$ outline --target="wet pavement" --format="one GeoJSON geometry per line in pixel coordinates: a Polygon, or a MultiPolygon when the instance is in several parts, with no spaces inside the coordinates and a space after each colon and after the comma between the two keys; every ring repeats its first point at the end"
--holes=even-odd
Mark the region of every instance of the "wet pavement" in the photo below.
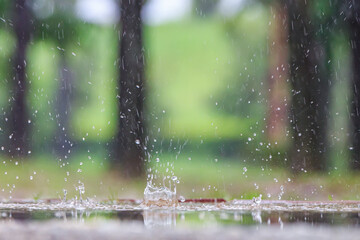
{"type": "Polygon", "coordinates": [[[314,226],[303,224],[290,225],[285,227],[273,226],[217,226],[195,227],[184,227],[157,229],[149,229],[138,223],[122,223],[111,221],[95,222],[84,224],[74,223],[70,221],[65,223],[50,221],[45,223],[39,222],[8,222],[0,224],[0,239],[11,240],[16,239],[20,240],[24,239],[52,239],[50,240],[65,239],[69,240],[76,239],[88,239],[86,240],[98,239],[174,239],[268,239],[359,239],[360,230],[357,228],[321,226],[314,226]]]}

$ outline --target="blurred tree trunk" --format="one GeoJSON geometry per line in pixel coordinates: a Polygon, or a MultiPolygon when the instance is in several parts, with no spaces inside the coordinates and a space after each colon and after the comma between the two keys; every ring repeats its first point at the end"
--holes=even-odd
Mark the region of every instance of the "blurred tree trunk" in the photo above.
{"type": "Polygon", "coordinates": [[[326,170],[327,130],[329,86],[328,51],[328,42],[325,38],[325,33],[321,31],[319,26],[316,26],[310,14],[312,0],[288,0],[287,5],[289,16],[289,35],[290,57],[290,80],[292,87],[292,100],[290,113],[291,115],[290,121],[293,129],[293,146],[290,154],[292,165],[292,171],[297,172],[304,170],[326,170]]]}
{"type": "Polygon", "coordinates": [[[120,115],[118,133],[116,139],[116,146],[117,154],[116,159],[121,162],[122,171],[126,177],[137,177],[142,175],[144,171],[144,142],[143,109],[144,93],[143,95],[144,61],[144,52],[142,44],[142,25],[140,13],[141,13],[142,1],[138,0],[121,0],[121,20],[122,26],[121,35],[119,68],[120,72],[119,87],[119,101],[120,115]]]}
{"type": "Polygon", "coordinates": [[[352,159],[351,164],[352,169],[360,170],[360,2],[356,1],[348,1],[348,9],[351,9],[348,20],[349,26],[350,40],[350,44],[352,55],[352,84],[353,98],[351,102],[351,117],[353,125],[353,134],[351,134],[352,148],[352,159]]]}
{"type": "Polygon", "coordinates": [[[31,28],[31,21],[30,10],[27,5],[25,0],[16,0],[14,8],[14,18],[13,22],[14,26],[14,30],[16,37],[16,48],[13,61],[14,82],[12,96],[12,100],[10,120],[9,152],[11,156],[24,156],[28,152],[28,116],[26,102],[26,93],[27,89],[26,80],[26,52],[28,44],[30,40],[31,28]]]}
{"type": "Polygon", "coordinates": [[[271,142],[277,142],[278,147],[286,144],[287,115],[288,105],[288,86],[287,81],[288,77],[288,47],[287,43],[288,35],[288,18],[285,6],[283,1],[278,1],[271,5],[271,22],[269,38],[269,60],[268,85],[269,91],[268,100],[269,107],[267,121],[267,136],[271,142]]]}

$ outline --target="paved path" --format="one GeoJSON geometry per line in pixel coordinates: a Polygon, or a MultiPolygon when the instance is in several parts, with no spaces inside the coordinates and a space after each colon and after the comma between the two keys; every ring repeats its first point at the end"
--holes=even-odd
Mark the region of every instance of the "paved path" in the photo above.
{"type": "Polygon", "coordinates": [[[272,239],[300,239],[304,240],[314,239],[318,240],[327,239],[360,239],[360,229],[355,228],[319,226],[313,227],[310,225],[297,224],[280,227],[278,226],[254,226],[248,227],[244,226],[234,227],[221,227],[217,226],[201,228],[198,227],[194,228],[189,227],[183,228],[165,228],[146,229],[143,225],[135,223],[121,223],[114,221],[107,221],[86,223],[50,221],[48,222],[2,222],[0,225],[0,239],[9,240],[26,240],[30,239],[37,240],[58,240],[62,239],[71,240],[75,239],[90,240],[148,239],[225,239],[272,239]]]}

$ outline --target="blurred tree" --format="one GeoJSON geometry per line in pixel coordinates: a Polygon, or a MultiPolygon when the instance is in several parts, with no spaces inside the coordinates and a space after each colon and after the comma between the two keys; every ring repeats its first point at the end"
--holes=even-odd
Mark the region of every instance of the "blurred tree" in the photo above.
{"type": "Polygon", "coordinates": [[[57,155],[62,158],[68,157],[72,145],[70,133],[70,124],[71,106],[74,98],[73,87],[74,83],[73,82],[72,70],[68,63],[66,48],[74,38],[75,33],[74,32],[77,21],[73,16],[69,16],[65,13],[61,16],[54,16],[53,22],[58,22],[57,24],[58,28],[54,28],[55,30],[53,37],[53,40],[57,43],[58,50],[60,47],[59,81],[60,79],[57,93],[55,106],[57,127],[54,140],[54,149],[57,155]]]}
{"type": "Polygon", "coordinates": [[[289,18],[289,36],[290,58],[290,80],[292,87],[291,95],[292,93],[291,115],[290,120],[293,131],[293,146],[291,152],[292,170],[296,172],[303,170],[325,170],[327,165],[326,159],[327,145],[327,122],[329,114],[329,109],[328,102],[330,82],[330,53],[329,49],[330,44],[329,37],[332,21],[332,12],[336,6],[333,1],[288,0],[285,6],[288,10],[289,18]]]}
{"type": "Polygon", "coordinates": [[[9,0],[0,0],[0,16],[1,16],[3,20],[1,22],[0,20],[1,24],[5,23],[4,19],[5,20],[7,20],[9,9],[10,9],[12,5],[13,6],[11,1],[9,0]]]}
{"type": "Polygon", "coordinates": [[[26,102],[26,93],[27,89],[26,78],[27,80],[26,71],[26,51],[30,40],[32,20],[30,10],[26,0],[16,0],[14,3],[14,12],[13,21],[17,44],[15,50],[13,62],[14,82],[11,100],[12,101],[10,109],[11,112],[10,121],[9,152],[11,156],[24,156],[28,151],[28,116],[26,102]]]}
{"type": "Polygon", "coordinates": [[[144,50],[142,44],[142,28],[141,15],[142,1],[138,0],[134,1],[122,0],[120,5],[121,11],[121,28],[120,57],[118,64],[120,73],[119,86],[119,103],[120,115],[118,131],[115,141],[115,147],[117,151],[116,159],[121,163],[124,175],[128,177],[137,177],[142,175],[144,170],[144,133],[143,112],[144,92],[143,94],[144,76],[144,50]]]}
{"type": "Polygon", "coordinates": [[[68,58],[69,54],[67,48],[74,40],[79,38],[75,28],[79,25],[79,21],[73,13],[74,4],[74,0],[65,0],[53,3],[49,2],[50,6],[44,4],[40,4],[33,0],[33,9],[37,18],[35,23],[36,25],[34,35],[35,40],[49,40],[56,44],[60,59],[59,64],[59,81],[57,91],[55,98],[55,104],[51,107],[53,108],[56,122],[56,132],[50,134],[54,136],[52,141],[47,140],[41,144],[49,143],[53,145],[52,147],[56,154],[61,158],[67,157],[73,144],[71,138],[69,130],[70,128],[70,122],[71,107],[74,97],[73,89],[74,87],[72,70],[68,63],[68,58]],[[38,5],[42,6],[42,8],[36,7],[38,5]]]}
{"type": "MultiPolygon", "coordinates": [[[[268,11],[265,5],[257,2],[252,2],[237,14],[227,18],[224,22],[224,36],[228,39],[229,49],[231,49],[233,59],[228,59],[227,73],[222,81],[226,81],[225,87],[218,90],[214,97],[218,105],[213,105],[213,98],[210,105],[215,107],[218,114],[225,116],[236,116],[239,125],[245,129],[249,129],[249,131],[243,131],[239,137],[236,149],[237,153],[239,150],[244,158],[244,152],[252,153],[249,156],[264,154],[264,156],[270,156],[264,151],[260,152],[254,149],[259,149],[260,143],[265,146],[262,132],[264,123],[263,120],[266,107],[264,95],[267,93],[263,84],[268,70],[268,59],[264,56],[267,51],[267,42],[269,18],[268,11]],[[252,139],[249,145],[248,138],[252,139]],[[249,151],[243,151],[246,147],[249,151]]],[[[224,144],[222,148],[226,150],[226,145],[233,148],[227,139],[223,139],[224,144]]],[[[230,150],[227,154],[231,154],[230,150]]]]}
{"type": "Polygon", "coordinates": [[[55,144],[54,148],[58,155],[63,158],[67,156],[70,150],[72,145],[70,136],[68,136],[69,132],[69,120],[71,112],[71,109],[73,81],[71,69],[68,65],[65,54],[61,52],[60,57],[60,81],[57,94],[56,101],[56,111],[57,127],[57,131],[55,137],[55,144]]]}
{"type": "Polygon", "coordinates": [[[216,9],[216,7],[219,2],[219,0],[194,0],[193,6],[194,5],[195,14],[198,16],[205,17],[210,15],[214,13],[216,9]]]}
{"type": "Polygon", "coordinates": [[[286,10],[284,6],[284,1],[274,1],[270,7],[271,9],[271,22],[269,36],[269,44],[268,42],[269,49],[268,84],[269,91],[268,96],[268,101],[267,132],[267,136],[271,142],[277,142],[278,147],[286,144],[286,138],[288,101],[288,86],[287,81],[288,77],[288,59],[289,51],[287,42],[288,36],[288,18],[286,10]]]}
{"type": "Polygon", "coordinates": [[[345,8],[347,12],[347,20],[349,27],[349,34],[350,44],[352,56],[352,85],[353,97],[351,103],[351,111],[350,115],[353,123],[353,128],[351,136],[352,146],[352,162],[351,160],[352,169],[360,170],[360,1],[347,0],[346,3],[345,8]]]}

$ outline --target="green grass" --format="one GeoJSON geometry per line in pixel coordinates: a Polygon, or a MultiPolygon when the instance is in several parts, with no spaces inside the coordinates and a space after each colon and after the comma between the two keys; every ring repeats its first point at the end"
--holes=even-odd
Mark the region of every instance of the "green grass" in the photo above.
{"type": "MultiPolygon", "coordinates": [[[[357,173],[344,173],[337,171],[322,174],[306,173],[296,176],[291,175],[286,169],[268,166],[255,166],[236,159],[223,159],[219,158],[217,162],[203,155],[190,154],[184,154],[175,160],[171,154],[163,154],[159,164],[167,165],[167,161],[174,164],[174,174],[179,178],[180,182],[177,186],[178,194],[190,198],[211,198],[216,197],[230,199],[251,199],[262,194],[263,199],[280,199],[303,200],[341,200],[345,199],[360,200],[359,192],[358,192],[360,177],[357,173]],[[190,155],[192,160],[187,160],[190,155]],[[280,192],[283,187],[283,194],[280,192]]],[[[79,181],[85,184],[85,196],[99,200],[125,198],[142,198],[143,191],[146,185],[146,179],[132,180],[126,179],[113,170],[103,161],[101,156],[95,156],[90,160],[84,155],[76,155],[70,163],[60,167],[61,163],[55,160],[50,156],[41,156],[22,162],[17,162],[2,157],[2,167],[0,173],[0,198],[4,200],[23,198],[37,200],[47,198],[63,198],[63,189],[68,190],[68,198],[72,198],[77,194],[75,187],[79,185],[79,181]]],[[[157,166],[159,176],[166,176],[171,174],[171,169],[168,173],[165,166],[157,166]]]]}
{"type": "Polygon", "coordinates": [[[80,183],[84,183],[85,187],[86,196],[100,200],[107,199],[111,196],[114,198],[139,197],[141,196],[139,184],[137,181],[130,181],[122,178],[116,173],[111,173],[107,165],[103,162],[100,156],[90,159],[85,155],[77,155],[68,162],[58,161],[51,156],[39,156],[19,162],[2,157],[2,168],[0,174],[0,198],[7,199],[28,198],[28,199],[51,198],[63,198],[63,189],[67,190],[69,199],[73,197],[77,194],[75,189],[80,183]]]}
{"type": "Polygon", "coordinates": [[[181,182],[178,187],[179,192],[184,194],[188,197],[218,197],[231,199],[234,198],[253,199],[251,198],[262,193],[263,199],[273,199],[312,200],[327,200],[329,195],[333,196],[333,200],[350,199],[360,199],[358,191],[360,177],[357,172],[350,173],[346,173],[336,170],[325,173],[305,173],[295,176],[284,168],[264,165],[256,166],[243,162],[238,159],[220,159],[216,162],[212,159],[192,155],[191,162],[185,157],[174,161],[174,172],[181,182]],[[283,188],[284,194],[280,189],[283,188]],[[243,170],[246,166],[246,172],[243,170]]]}

